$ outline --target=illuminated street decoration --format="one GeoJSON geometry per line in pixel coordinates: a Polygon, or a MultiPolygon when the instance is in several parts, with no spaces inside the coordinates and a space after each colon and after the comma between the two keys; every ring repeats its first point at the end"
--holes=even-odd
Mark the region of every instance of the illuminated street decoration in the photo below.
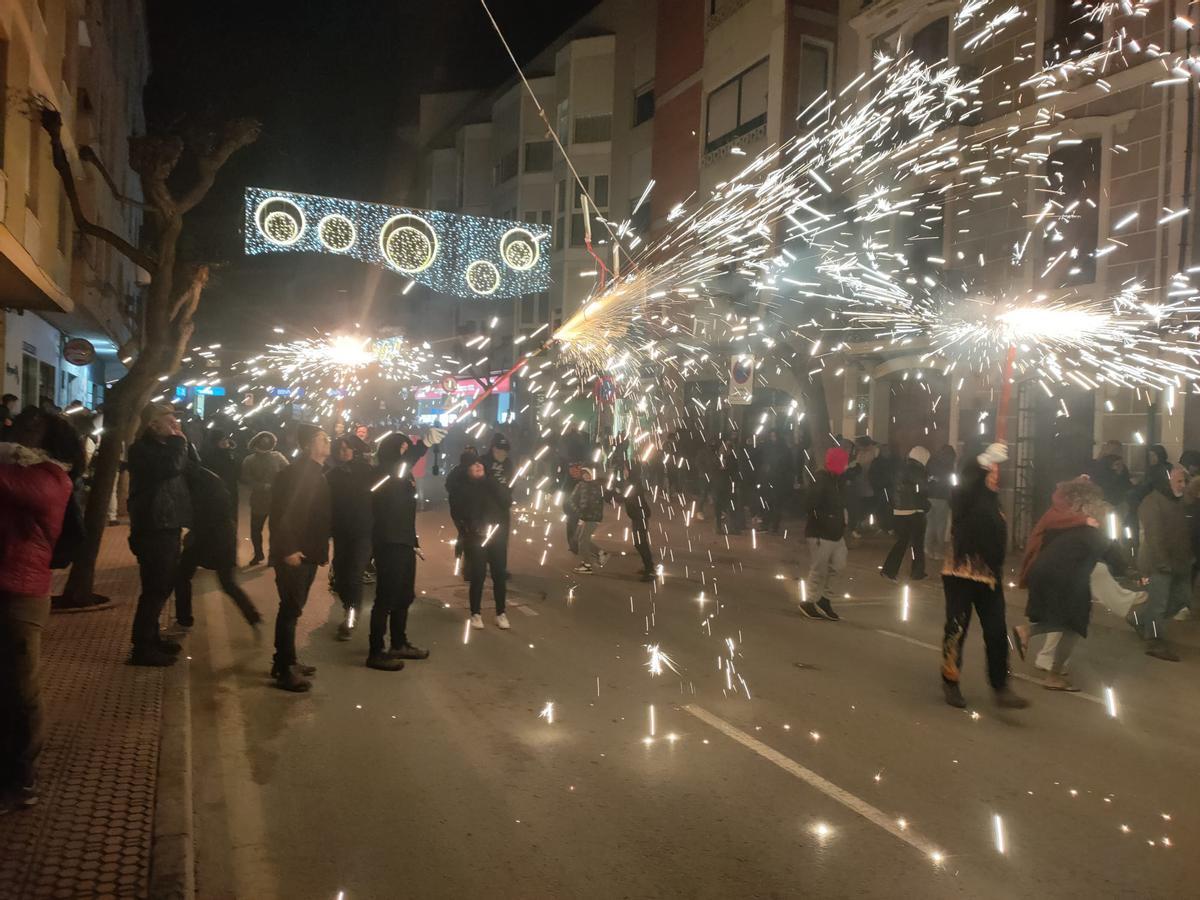
{"type": "Polygon", "coordinates": [[[248,188],[245,205],[245,249],[248,254],[283,252],[321,252],[347,256],[395,271],[438,292],[464,297],[505,299],[548,291],[550,283],[548,245],[551,235],[549,227],[438,211],[419,210],[295,193],[248,188]]]}

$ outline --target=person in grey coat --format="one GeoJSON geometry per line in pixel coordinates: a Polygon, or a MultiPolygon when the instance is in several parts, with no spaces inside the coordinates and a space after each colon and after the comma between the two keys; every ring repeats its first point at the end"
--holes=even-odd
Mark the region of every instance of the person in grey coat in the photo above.
{"type": "Polygon", "coordinates": [[[275,435],[266,430],[254,435],[249,444],[250,454],[243,460],[241,468],[241,481],[250,487],[250,533],[254,554],[251,565],[264,563],[263,540],[263,530],[270,511],[272,486],[279,473],[289,465],[287,459],[276,450],[277,441],[275,435]]]}

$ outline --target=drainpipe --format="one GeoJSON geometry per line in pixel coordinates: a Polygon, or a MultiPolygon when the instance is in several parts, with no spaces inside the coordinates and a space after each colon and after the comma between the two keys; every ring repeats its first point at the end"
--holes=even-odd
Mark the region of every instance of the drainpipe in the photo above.
{"type": "MultiPolygon", "coordinates": [[[[1187,102],[1185,160],[1182,195],[1183,207],[1191,211],[1186,221],[1180,223],[1180,236],[1177,272],[1183,272],[1188,266],[1189,231],[1196,225],[1193,221],[1195,211],[1192,207],[1192,183],[1195,130],[1196,87],[1194,78],[1189,78],[1187,86],[1187,102]]],[[[1190,28],[1186,33],[1184,53],[1185,57],[1189,57],[1192,46],[1192,32],[1190,28]]]]}

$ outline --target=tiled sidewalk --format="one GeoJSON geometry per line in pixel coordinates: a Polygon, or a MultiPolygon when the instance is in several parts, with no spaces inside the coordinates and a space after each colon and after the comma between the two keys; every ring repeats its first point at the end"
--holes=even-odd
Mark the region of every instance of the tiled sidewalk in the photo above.
{"type": "Polygon", "coordinates": [[[0,817],[0,898],[132,898],[147,897],[160,738],[164,671],[127,666],[128,638],[138,591],[137,567],[126,545],[126,527],[107,528],[98,567],[97,591],[116,601],[112,607],[95,611],[53,614],[43,640],[43,688],[47,719],[47,741],[40,763],[41,803],[33,809],[0,817]]]}

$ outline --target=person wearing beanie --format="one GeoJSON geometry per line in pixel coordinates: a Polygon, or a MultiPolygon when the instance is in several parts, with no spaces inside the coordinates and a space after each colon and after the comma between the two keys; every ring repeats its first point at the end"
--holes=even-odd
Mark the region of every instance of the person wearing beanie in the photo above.
{"type": "Polygon", "coordinates": [[[895,528],[896,540],[886,557],[881,570],[883,577],[893,581],[897,579],[905,554],[912,550],[911,580],[925,579],[925,551],[926,515],[931,505],[929,496],[927,466],[931,453],[919,444],[911,449],[889,494],[895,528]]]}
{"type": "Polygon", "coordinates": [[[951,499],[951,545],[942,572],[945,601],[945,621],[942,650],[941,677],[946,703],[961,709],[967,705],[960,688],[964,644],[973,611],[978,614],[985,644],[988,678],[998,706],[1009,708],[1028,707],[1028,700],[1015,693],[1009,685],[1007,629],[1003,588],[1003,569],[1007,540],[1007,526],[999,504],[999,465],[1008,458],[1005,445],[997,443],[965,464],[951,499]]]}
{"type": "Polygon", "coordinates": [[[160,614],[176,583],[181,553],[181,531],[192,526],[192,506],[186,476],[189,467],[197,463],[194,450],[185,436],[171,406],[153,402],[141,410],[140,435],[130,446],[128,452],[130,533],[129,544],[138,561],[141,588],[132,628],[132,665],[168,666],[174,663],[182,645],[162,638],[159,628],[160,614]]]}
{"type": "MultiPolygon", "coordinates": [[[[446,479],[445,485],[450,516],[457,530],[457,537],[454,549],[456,560],[463,560],[466,542],[462,504],[463,489],[469,476],[469,471],[472,465],[480,459],[475,445],[467,445],[460,455],[459,463],[451,470],[446,479]]],[[[463,581],[469,581],[469,576],[465,562],[461,562],[463,581]]]]}
{"type": "Polygon", "coordinates": [[[490,450],[481,457],[487,474],[506,488],[511,488],[513,462],[510,455],[511,449],[510,443],[505,435],[497,433],[493,438],[490,450]]]}
{"type": "Polygon", "coordinates": [[[508,525],[511,497],[508,488],[487,474],[482,460],[477,460],[467,468],[467,478],[462,488],[459,508],[465,540],[464,550],[469,578],[470,628],[484,629],[481,611],[483,589],[489,569],[492,580],[497,626],[504,631],[511,627],[506,611],[508,525]]]}
{"type": "Polygon", "coordinates": [[[812,598],[801,602],[800,611],[810,618],[836,621],[841,618],[832,608],[832,596],[839,591],[837,580],[847,563],[847,550],[845,539],[847,520],[845,473],[849,463],[849,453],[840,446],[827,449],[824,468],[817,472],[812,486],[807,495],[807,520],[805,535],[810,557],[806,596],[812,598]]]}
{"type": "Polygon", "coordinates": [[[243,460],[241,468],[241,482],[250,487],[250,534],[254,555],[250,565],[260,565],[265,559],[263,548],[263,529],[270,511],[272,487],[277,477],[288,465],[287,459],[276,450],[277,440],[273,433],[264,431],[254,435],[249,444],[250,454],[243,460]]]}
{"type": "Polygon", "coordinates": [[[329,455],[330,443],[327,434],[317,426],[301,424],[295,429],[299,455],[276,479],[272,493],[269,521],[270,533],[270,563],[274,568],[280,601],[275,626],[275,651],[272,673],[278,687],[293,692],[304,692],[311,689],[310,679],[316,668],[298,663],[295,641],[296,626],[305,606],[318,567],[328,563],[332,520],[330,491],[321,466],[329,455]]]}
{"type": "Polygon", "coordinates": [[[343,606],[344,618],[336,633],[337,640],[351,640],[354,627],[361,613],[363,588],[363,576],[372,557],[372,487],[378,480],[377,470],[367,459],[370,448],[361,438],[352,434],[344,436],[334,443],[331,455],[334,464],[326,472],[332,507],[332,528],[333,552],[332,564],[333,586],[343,606]]]}

